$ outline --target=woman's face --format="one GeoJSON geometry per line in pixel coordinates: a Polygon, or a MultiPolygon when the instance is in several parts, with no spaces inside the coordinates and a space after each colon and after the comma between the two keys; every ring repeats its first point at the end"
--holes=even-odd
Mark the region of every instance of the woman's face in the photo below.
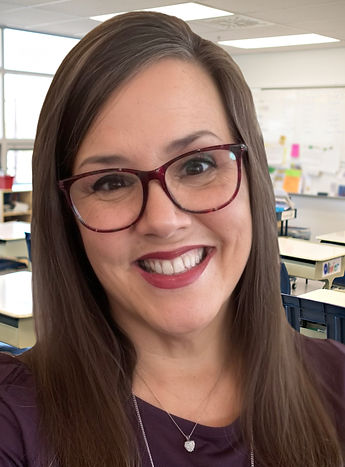
{"type": "MultiPolygon", "coordinates": [[[[147,204],[143,215],[135,225],[123,231],[108,233],[97,233],[80,225],[80,231],[88,258],[109,299],[113,315],[122,328],[131,333],[146,331],[178,336],[194,333],[223,322],[227,303],[245,267],[251,247],[252,233],[250,206],[247,182],[244,173],[238,195],[230,205],[216,212],[204,214],[192,214],[182,211],[173,204],[156,180],[150,182],[147,204]],[[172,275],[173,267],[186,260],[189,256],[188,271],[172,275]],[[143,271],[143,259],[154,268],[155,272],[143,271]],[[194,260],[199,260],[201,255],[204,259],[193,267],[194,260]],[[160,264],[165,272],[158,272],[160,264]]],[[[111,96],[88,132],[77,155],[74,166],[74,174],[112,167],[121,167],[145,170],[155,169],[178,155],[194,149],[235,142],[229,131],[223,103],[215,85],[207,73],[195,64],[176,59],[164,59],[141,71],[111,96]]]]}

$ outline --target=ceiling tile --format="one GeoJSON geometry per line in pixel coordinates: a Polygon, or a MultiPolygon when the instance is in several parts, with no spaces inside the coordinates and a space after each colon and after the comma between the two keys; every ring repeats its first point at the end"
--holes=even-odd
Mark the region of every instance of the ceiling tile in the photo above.
{"type": "MultiPolygon", "coordinates": [[[[332,46],[345,46],[345,29],[344,25],[345,11],[345,0],[204,0],[196,0],[200,3],[233,12],[236,15],[215,19],[190,22],[192,29],[203,37],[216,41],[218,40],[235,39],[306,33],[312,32],[342,39],[342,41],[332,46]]],[[[100,23],[89,19],[90,16],[118,11],[130,11],[136,9],[172,4],[174,0],[12,0],[0,1],[0,25],[33,30],[41,32],[75,36],[80,37],[100,23]]],[[[329,46],[314,45],[313,48],[321,48],[329,46]]],[[[279,48],[281,52],[285,51],[289,48],[279,48]]],[[[258,53],[257,48],[256,50],[249,53],[258,53]]],[[[239,54],[249,52],[242,50],[239,54]]],[[[266,53],[268,49],[260,49],[266,53]]]]}
{"type": "MultiPolygon", "coordinates": [[[[207,2],[201,1],[198,3],[204,3],[210,6],[217,8],[228,10],[235,13],[239,13],[243,14],[255,12],[267,12],[273,10],[285,9],[288,5],[288,8],[293,8],[306,6],[310,7],[311,6],[326,5],[324,4],[334,3],[334,0],[287,0],[263,0],[207,0],[207,2]]],[[[344,0],[338,0],[340,4],[344,0]]]]}
{"type": "MultiPolygon", "coordinates": [[[[12,3],[0,1],[0,12],[3,12],[8,10],[12,10],[14,7],[15,3],[12,3]]],[[[2,23],[2,15],[0,18],[0,23],[2,23]]]]}
{"type": "Polygon", "coordinates": [[[116,12],[131,11],[136,9],[140,9],[163,6],[171,4],[176,0],[101,0],[97,1],[93,0],[69,0],[69,3],[46,5],[44,8],[48,10],[57,11],[83,17],[87,17],[116,12]]]}
{"type": "MultiPolygon", "coordinates": [[[[43,23],[48,23],[66,20],[71,20],[72,18],[67,15],[59,13],[52,15],[52,13],[41,9],[33,8],[26,8],[26,9],[14,12],[3,12],[1,15],[1,20],[2,24],[13,27],[18,27],[22,28],[29,27],[43,23]]],[[[38,26],[37,30],[40,30],[38,26]]]]}
{"type": "Polygon", "coordinates": [[[345,17],[345,1],[338,2],[333,2],[316,6],[310,9],[310,5],[301,5],[291,8],[289,2],[289,6],[281,9],[274,8],[267,10],[257,11],[253,13],[256,17],[277,23],[284,24],[293,24],[298,27],[308,22],[317,20],[328,21],[336,20],[340,17],[344,19],[345,17]]]}

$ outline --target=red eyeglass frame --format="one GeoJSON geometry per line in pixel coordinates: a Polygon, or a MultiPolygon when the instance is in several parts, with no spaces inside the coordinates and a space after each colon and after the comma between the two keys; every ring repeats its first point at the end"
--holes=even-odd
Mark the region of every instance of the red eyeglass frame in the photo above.
{"type": "Polygon", "coordinates": [[[69,205],[77,218],[84,226],[90,230],[101,233],[107,233],[120,231],[129,228],[139,221],[144,212],[146,206],[148,195],[148,183],[152,180],[158,180],[163,190],[170,200],[180,209],[186,212],[196,214],[202,214],[217,211],[228,205],[234,200],[238,193],[240,187],[242,174],[241,169],[241,162],[243,154],[248,151],[247,145],[241,143],[236,144],[225,144],[206,147],[190,151],[174,158],[157,168],[149,171],[138,170],[125,168],[110,168],[87,172],[63,179],[58,181],[58,187],[64,194],[69,205]],[[235,153],[238,172],[237,185],[233,195],[229,200],[221,205],[211,209],[196,211],[189,210],[180,206],[169,191],[165,179],[165,175],[168,167],[180,159],[195,154],[219,149],[226,149],[235,153]],[[78,211],[74,205],[70,195],[70,188],[75,181],[88,176],[110,172],[112,171],[123,172],[135,175],[140,179],[142,185],[143,193],[142,207],[136,219],[127,226],[116,229],[98,229],[87,225],[80,215],[78,211]]]}

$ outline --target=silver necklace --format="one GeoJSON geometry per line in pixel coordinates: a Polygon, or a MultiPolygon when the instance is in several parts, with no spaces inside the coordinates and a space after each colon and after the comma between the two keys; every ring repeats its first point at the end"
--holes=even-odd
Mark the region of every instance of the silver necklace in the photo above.
{"type": "Polygon", "coordinates": [[[191,439],[194,432],[199,423],[202,414],[208,402],[211,395],[215,389],[219,381],[221,376],[223,373],[223,368],[214,384],[204,400],[201,403],[201,407],[198,411],[200,415],[194,425],[188,436],[177,423],[173,417],[164,407],[154,392],[143,377],[143,376],[136,371],[137,376],[141,379],[147,388],[151,393],[162,409],[168,416],[173,423],[185,439],[184,443],[184,447],[187,452],[193,452],[196,445],[195,440],[191,439]]]}
{"type": "MultiPolygon", "coordinates": [[[[145,430],[141,416],[137,401],[136,396],[132,393],[133,402],[137,417],[144,441],[148,456],[150,461],[151,467],[155,467],[155,466],[147,438],[145,430]]],[[[251,446],[250,453],[250,467],[255,467],[255,461],[253,448],[251,446]]],[[[198,423],[196,423],[192,431],[193,432],[197,424],[198,423]]]]}

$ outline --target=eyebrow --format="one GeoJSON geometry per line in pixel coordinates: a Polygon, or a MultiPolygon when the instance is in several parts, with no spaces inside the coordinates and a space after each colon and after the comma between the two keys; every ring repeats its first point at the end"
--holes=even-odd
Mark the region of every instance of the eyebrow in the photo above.
{"type": "Polygon", "coordinates": [[[112,167],[116,167],[119,165],[123,165],[123,164],[128,162],[128,159],[120,155],[110,154],[112,155],[94,155],[87,158],[83,161],[81,163],[78,167],[78,170],[82,168],[84,166],[89,164],[93,164],[108,165],[112,167]]]}
{"type": "Polygon", "coordinates": [[[222,141],[216,134],[211,131],[207,130],[201,130],[181,138],[173,141],[167,145],[165,149],[167,153],[178,152],[176,151],[182,150],[191,144],[196,140],[201,137],[206,136],[210,136],[215,137],[220,141],[222,141]]]}
{"type": "MultiPolygon", "coordinates": [[[[175,140],[169,143],[165,148],[165,152],[169,154],[174,153],[181,151],[188,146],[201,137],[206,136],[211,136],[216,138],[220,141],[222,141],[216,134],[208,130],[201,130],[196,132],[175,140]]],[[[128,163],[128,159],[120,155],[113,154],[109,155],[94,155],[87,158],[78,166],[78,171],[84,166],[88,164],[94,164],[107,165],[111,167],[123,166],[128,163]]]]}

